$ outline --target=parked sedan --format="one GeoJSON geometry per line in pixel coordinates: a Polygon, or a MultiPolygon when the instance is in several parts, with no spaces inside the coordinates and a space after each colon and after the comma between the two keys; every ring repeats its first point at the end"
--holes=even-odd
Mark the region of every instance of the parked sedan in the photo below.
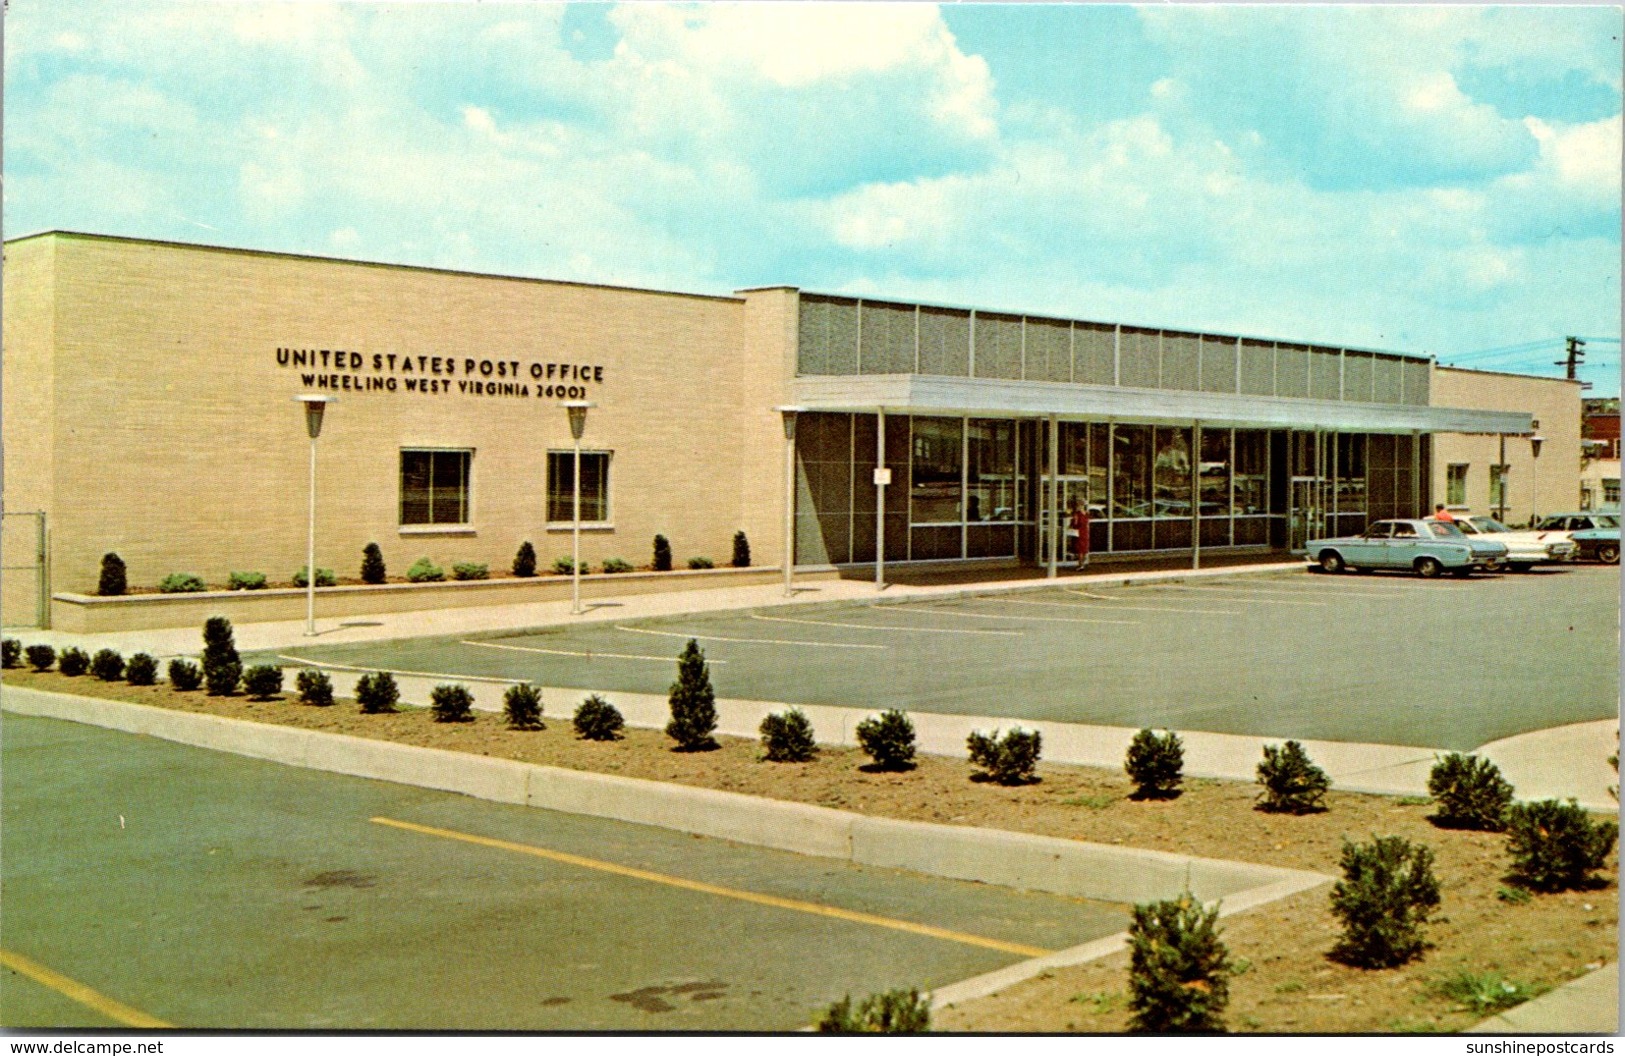
{"type": "Polygon", "coordinates": [[[1609,564],[1618,564],[1620,557],[1620,528],[1599,527],[1570,532],[1569,538],[1578,548],[1578,560],[1594,560],[1609,564]]]}
{"type": "Polygon", "coordinates": [[[1527,571],[1532,565],[1567,562],[1574,559],[1577,547],[1563,534],[1549,531],[1527,530],[1520,531],[1512,529],[1491,517],[1478,515],[1457,516],[1451,523],[1470,538],[1489,538],[1501,543],[1508,549],[1507,565],[1514,572],[1527,571]]]}
{"type": "Polygon", "coordinates": [[[1460,577],[1469,576],[1474,569],[1491,570],[1506,558],[1507,548],[1502,544],[1483,538],[1469,538],[1450,523],[1416,519],[1375,521],[1363,535],[1310,540],[1302,553],[1328,573],[1337,573],[1349,568],[1361,571],[1373,569],[1403,569],[1426,578],[1438,577],[1445,569],[1460,577]]]}

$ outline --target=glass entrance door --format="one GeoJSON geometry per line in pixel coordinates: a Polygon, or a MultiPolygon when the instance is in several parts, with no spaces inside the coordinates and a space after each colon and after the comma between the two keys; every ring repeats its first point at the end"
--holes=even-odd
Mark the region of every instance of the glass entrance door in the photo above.
{"type": "Polygon", "coordinates": [[[1324,537],[1326,528],[1326,512],[1324,504],[1325,482],[1319,478],[1293,477],[1290,486],[1290,496],[1288,544],[1290,550],[1303,549],[1307,540],[1324,537]]]}

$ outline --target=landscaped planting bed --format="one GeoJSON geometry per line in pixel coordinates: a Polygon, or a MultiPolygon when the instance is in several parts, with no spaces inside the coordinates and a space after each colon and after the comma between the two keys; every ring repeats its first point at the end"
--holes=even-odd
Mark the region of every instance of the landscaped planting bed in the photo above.
{"type": "MultiPolygon", "coordinates": [[[[1296,815],[1255,810],[1259,788],[1253,783],[1186,778],[1176,798],[1130,799],[1134,786],[1123,772],[1038,763],[1038,783],[1000,786],[967,760],[919,756],[913,769],[879,771],[861,750],[823,747],[810,763],[769,763],[756,740],[718,736],[715,751],[673,751],[675,741],[659,730],[628,729],[619,741],[578,740],[569,719],[586,692],[543,699],[543,730],[511,730],[502,716],[482,712],[471,722],[436,723],[429,709],[406,708],[395,714],[361,714],[353,698],[354,676],[334,679],[339,702],[330,708],[301,705],[292,684],[271,702],[193,692],[11,669],[4,678],[18,685],[545,764],[773,797],[894,818],[978,826],[1318,871],[1337,878],[1343,842],[1394,834],[1432,849],[1442,904],[1424,932],[1431,945],[1420,960],[1382,971],[1347,967],[1326,957],[1342,930],[1330,907],[1331,884],[1220,921],[1221,936],[1236,967],[1223,1024],[1231,1031],[1318,1032],[1456,1031],[1488,1016],[1505,1003],[1560,985],[1617,956],[1617,849],[1609,855],[1597,889],[1528,895],[1505,879],[1511,865],[1504,833],[1436,827],[1430,801],[1330,791],[1323,812],[1296,815]]],[[[1123,1032],[1129,1023],[1128,952],[1048,974],[993,996],[935,1013],[933,1030],[1123,1032]]]]}

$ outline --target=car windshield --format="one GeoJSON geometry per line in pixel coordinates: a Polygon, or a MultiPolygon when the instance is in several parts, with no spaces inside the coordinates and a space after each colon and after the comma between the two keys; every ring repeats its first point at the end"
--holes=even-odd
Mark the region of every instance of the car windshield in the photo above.
{"type": "Polygon", "coordinates": [[[1442,522],[1430,522],[1428,527],[1435,538],[1460,538],[1464,535],[1454,524],[1442,522]]]}
{"type": "Polygon", "coordinates": [[[1598,527],[1609,528],[1619,528],[1619,519],[1617,515],[1597,515],[1595,519],[1598,527]]]}
{"type": "Polygon", "coordinates": [[[1512,531],[1506,525],[1493,518],[1487,517],[1473,517],[1470,523],[1481,532],[1488,533],[1499,533],[1512,531]]]}

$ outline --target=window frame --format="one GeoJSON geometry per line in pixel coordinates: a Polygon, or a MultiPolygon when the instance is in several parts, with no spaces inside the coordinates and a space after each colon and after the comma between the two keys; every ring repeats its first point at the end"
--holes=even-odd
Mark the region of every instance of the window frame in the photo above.
{"type": "MultiPolygon", "coordinates": [[[[473,463],[477,448],[470,446],[411,445],[398,448],[397,469],[397,530],[402,534],[473,534],[476,530],[473,514],[475,502],[473,463]],[[459,454],[464,456],[461,505],[462,519],[458,521],[435,521],[411,522],[404,521],[406,500],[405,461],[407,454],[459,454]]],[[[433,463],[431,459],[430,509],[433,510],[433,463]]]]}
{"type": "Polygon", "coordinates": [[[1467,492],[1467,484],[1470,471],[1470,463],[1448,463],[1446,467],[1445,482],[1445,503],[1448,508],[1468,508],[1467,492]]]}
{"type": "MultiPolygon", "coordinates": [[[[614,527],[613,478],[612,473],[614,450],[601,448],[582,448],[580,452],[584,464],[589,457],[602,456],[604,460],[603,481],[603,518],[594,520],[583,516],[581,523],[582,530],[608,530],[614,527]]],[[[544,482],[542,500],[544,507],[544,529],[550,532],[572,530],[575,522],[569,517],[559,520],[551,519],[551,493],[553,478],[551,462],[554,454],[573,461],[575,448],[547,448],[544,459],[544,482]]]]}

